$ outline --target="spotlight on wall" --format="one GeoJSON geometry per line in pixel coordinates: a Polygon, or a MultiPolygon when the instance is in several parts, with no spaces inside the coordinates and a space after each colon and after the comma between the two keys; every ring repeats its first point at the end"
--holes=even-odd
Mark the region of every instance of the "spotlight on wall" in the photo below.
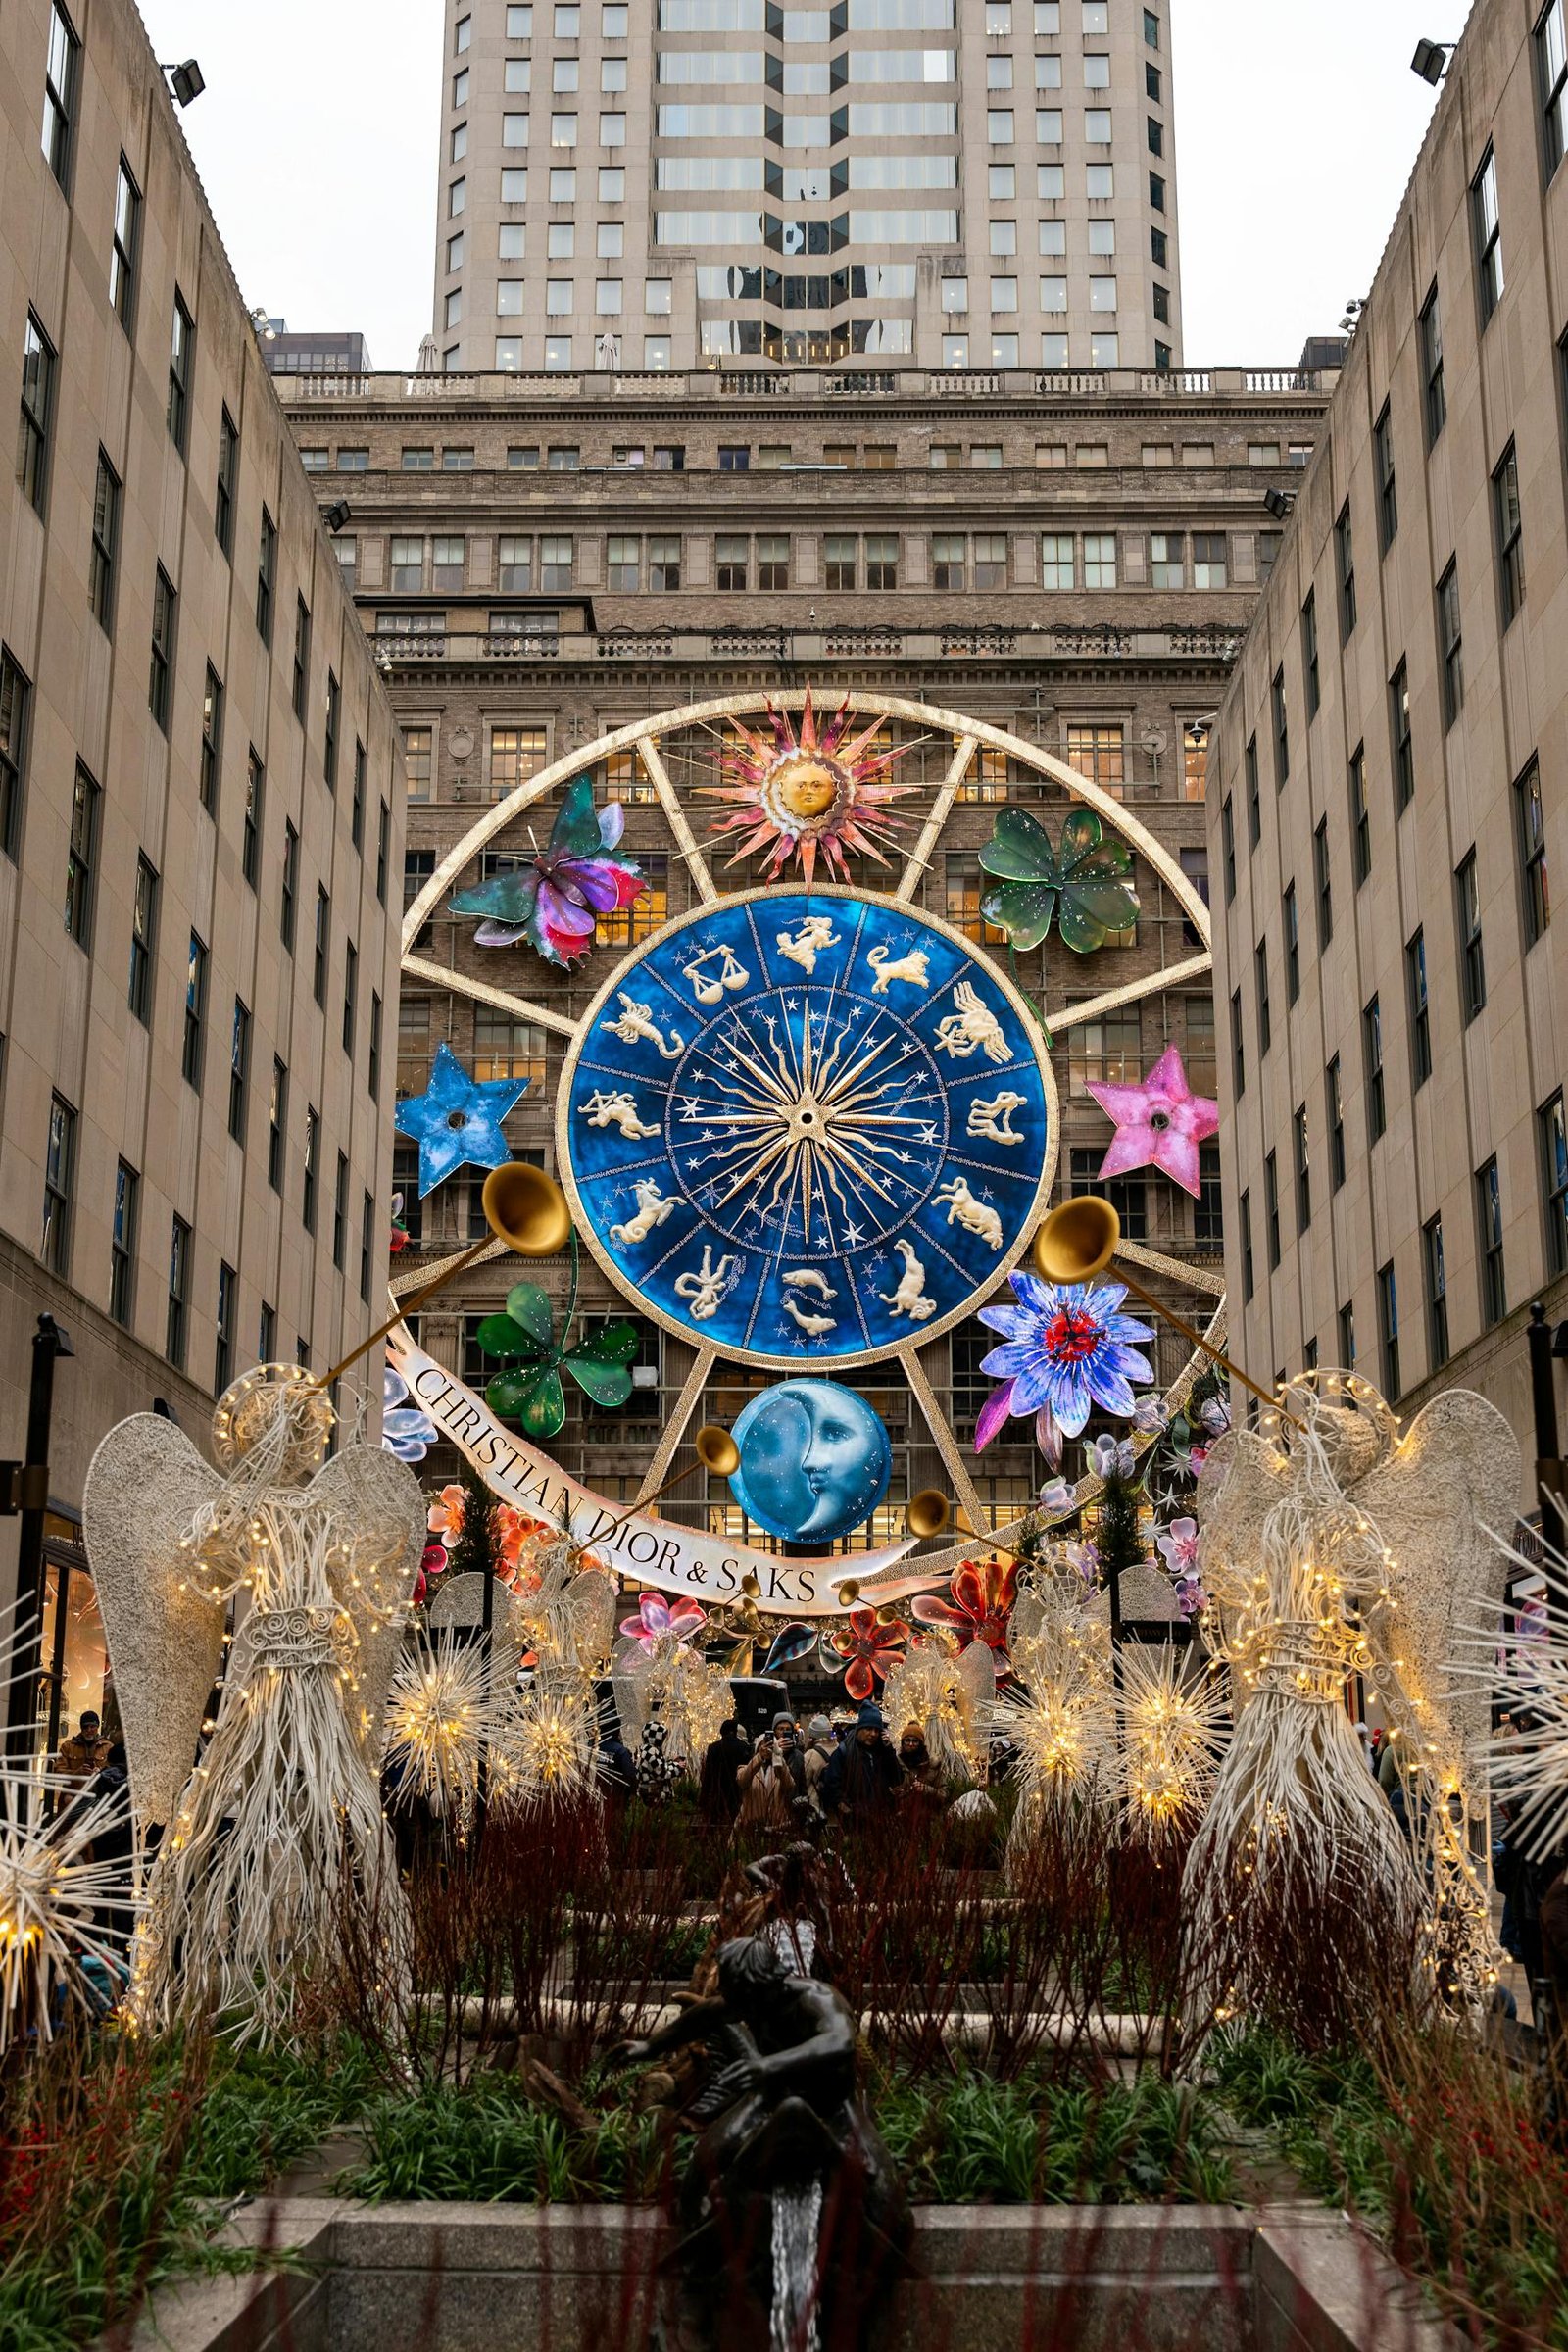
{"type": "Polygon", "coordinates": [[[1435,42],[1424,38],[1418,41],[1411,63],[1411,71],[1433,86],[1437,86],[1444,77],[1454,44],[1435,42]]]}
{"type": "Polygon", "coordinates": [[[323,518],[329,531],[335,534],[340,533],[347,525],[351,518],[352,510],[348,501],[341,499],[325,510],[323,518]]]}
{"type": "Polygon", "coordinates": [[[181,63],[162,66],[161,70],[170,77],[173,96],[181,108],[188,107],[205,89],[205,78],[196,59],[189,59],[181,63]]]}
{"type": "Polygon", "coordinates": [[[1295,495],[1270,486],[1263,494],[1263,505],[1271,516],[1282,520],[1288,517],[1294,510],[1295,495]]]}

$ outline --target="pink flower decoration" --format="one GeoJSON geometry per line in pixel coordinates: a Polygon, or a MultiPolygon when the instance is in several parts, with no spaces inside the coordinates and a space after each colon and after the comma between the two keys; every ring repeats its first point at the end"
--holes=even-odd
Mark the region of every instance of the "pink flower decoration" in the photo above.
{"type": "Polygon", "coordinates": [[[1170,1574],[1178,1580],[1195,1580],[1199,1574],[1200,1529],[1193,1518],[1184,1516],[1175,1520],[1157,1536],[1156,1541],[1170,1574]]]}
{"type": "Polygon", "coordinates": [[[1117,1131],[1101,1166],[1100,1177],[1104,1180],[1145,1165],[1156,1166],[1196,1198],[1200,1196],[1200,1144],[1218,1131],[1218,1102],[1191,1094],[1179,1050],[1169,1046],[1143,1082],[1135,1086],[1091,1082],[1088,1090],[1114,1123],[1117,1131]]]}
{"type": "Polygon", "coordinates": [[[621,1621],[620,1631],[650,1650],[661,1637],[673,1636],[678,1642],[689,1642],[707,1623],[706,1612],[695,1602],[680,1596],[670,1600],[661,1593],[646,1592],[639,1596],[639,1615],[621,1621]]]}

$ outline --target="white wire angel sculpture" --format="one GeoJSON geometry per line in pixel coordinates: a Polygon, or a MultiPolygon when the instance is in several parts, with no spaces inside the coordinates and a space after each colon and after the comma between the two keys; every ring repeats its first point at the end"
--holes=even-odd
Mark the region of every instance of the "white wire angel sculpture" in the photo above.
{"type": "Polygon", "coordinates": [[[415,1474],[388,1451],[354,1443],[323,1462],[335,1417],[328,1396],[297,1366],[266,1365],[249,1372],[220,1398],[213,1424],[216,1471],[172,1423],[152,1414],[133,1416],[109,1433],[95,1453],[86,1484],[83,1521],[107,1636],[138,1826],[163,1830],[151,1866],[133,1994],[140,2014],[165,2026],[202,2014],[225,2017],[239,2038],[287,2035],[299,1988],[336,1947],[344,1904],[363,1903],[374,1920],[389,1972],[400,1965],[403,1902],[377,1789],[384,1699],[423,1544],[424,1502],[415,1474]],[[209,1697],[221,1668],[229,1605],[243,1602],[210,1741],[195,1761],[209,1697]]]}
{"type": "Polygon", "coordinates": [[[1486,1878],[1485,1704],[1453,1693],[1449,1669],[1461,1627],[1500,1592],[1504,1566],[1499,1541],[1514,1521],[1520,1473],[1518,1446],[1504,1417],[1478,1394],[1450,1390],[1423,1409],[1405,1431],[1369,1382],[1327,1371],[1290,1383],[1281,1414],[1259,1434],[1243,1428],[1212,1448],[1200,1483],[1202,1580],[1213,1603],[1211,1639],[1230,1667],[1236,1730],[1185,1867],[1190,1926],[1197,1949],[1219,1951],[1228,1939],[1260,1979],[1270,1967],[1265,1933],[1248,1937],[1246,1913],[1263,1923],[1283,1884],[1320,1899],[1367,1903],[1381,1892],[1396,1933],[1425,1924],[1427,1962],[1449,1989],[1479,1994],[1492,1971],[1492,1940],[1486,1878]],[[1358,1673],[1380,1700],[1405,1768],[1410,1845],[1369,1769],[1345,1702],[1349,1677],[1358,1673]]]}

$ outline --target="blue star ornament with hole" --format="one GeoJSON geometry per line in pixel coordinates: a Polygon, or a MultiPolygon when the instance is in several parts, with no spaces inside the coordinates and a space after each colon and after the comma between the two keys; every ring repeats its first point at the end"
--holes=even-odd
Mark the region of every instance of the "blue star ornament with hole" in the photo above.
{"type": "Polygon", "coordinates": [[[445,1043],[440,1044],[425,1094],[399,1102],[395,1114],[396,1131],[419,1143],[419,1195],[422,1199],[463,1165],[496,1168],[510,1161],[512,1153],[500,1124],[526,1091],[527,1081],[475,1081],[445,1043]]]}

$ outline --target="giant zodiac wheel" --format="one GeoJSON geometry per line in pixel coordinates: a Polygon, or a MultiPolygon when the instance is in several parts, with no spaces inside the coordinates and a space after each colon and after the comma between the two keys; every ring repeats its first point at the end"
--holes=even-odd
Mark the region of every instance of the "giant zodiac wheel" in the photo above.
{"type": "MultiPolygon", "coordinates": [[[[689,1368],[641,1465],[633,1502],[650,1503],[692,1437],[706,1392],[727,1373],[746,1387],[754,1420],[768,1396],[830,1380],[855,1425],[857,1386],[897,1377],[967,1528],[1009,1541],[1041,1511],[985,1492],[948,1370],[932,1378],[933,1353],[1005,1299],[1061,1175],[1063,1100],[1079,1042],[1150,1001],[1203,1002],[1210,964],[1208,912],[1199,886],[1127,804],[1037,744],[959,712],[857,688],[844,700],[797,688],[730,695],[654,714],[567,753],[487,808],[441,859],[406,911],[404,985],[437,989],[550,1033],[555,1163],[581,1244],[616,1298],[689,1350],[689,1368]],[[619,844],[622,806],[632,814],[622,862],[669,875],[653,906],[568,863],[574,849],[619,844]],[[482,916],[475,953],[437,963],[416,948],[426,922],[448,909],[482,916]]],[[[766,1446],[732,1485],[756,1528],[821,1554],[848,1535],[846,1494],[807,1484],[793,1522],[768,1515],[766,1446]]],[[[1198,1296],[1209,1341],[1223,1340],[1223,1283],[1215,1265],[1125,1239],[1119,1255],[1175,1296],[1198,1296]]],[[[1092,1501],[1102,1483],[1088,1459],[1045,1514],[1058,1523],[1092,1501]]],[[[1182,1349],[1158,1383],[1169,1410],[1182,1404],[1204,1358],[1182,1349]]],[[[967,1541],[917,1559],[929,1584],[978,1548],[967,1541]]],[[[876,1496],[876,1415],[864,1411],[858,1456],[876,1496]]],[[[758,1593],[762,1606],[799,1613],[800,1584],[758,1593]]],[[[1139,1114],[1157,1132],[1171,1115],[1140,1092],[1139,1114]]],[[[885,1566],[864,1582],[867,1594],[894,1589],[885,1566]]],[[[849,1599],[818,1583],[813,1606],[849,1599]]]]}

